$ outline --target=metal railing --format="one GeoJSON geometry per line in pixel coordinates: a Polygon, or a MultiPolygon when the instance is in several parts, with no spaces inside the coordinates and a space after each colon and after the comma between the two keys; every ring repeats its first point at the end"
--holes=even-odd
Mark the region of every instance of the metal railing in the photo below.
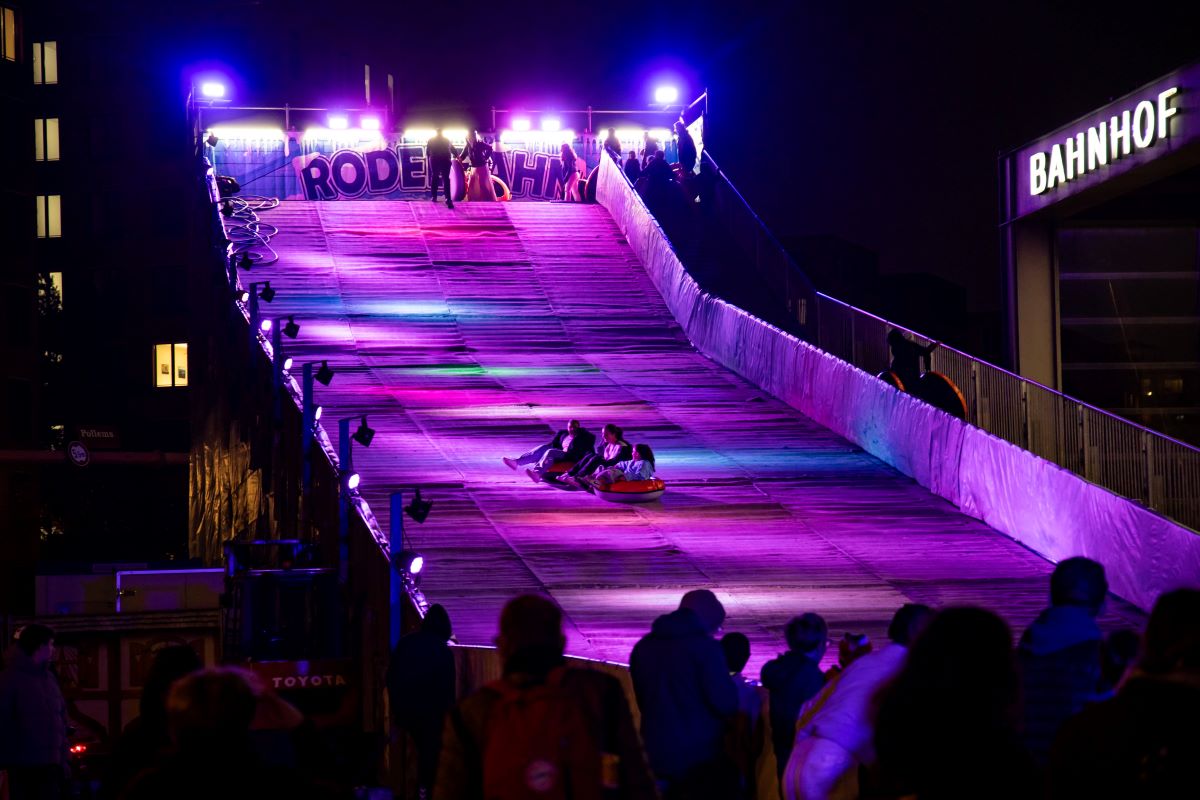
{"type": "MultiPolygon", "coordinates": [[[[969,423],[1122,496],[1139,503],[1194,530],[1200,530],[1200,449],[1085,403],[942,344],[932,352],[930,367],[955,382],[963,397],[969,423]]],[[[906,331],[915,342],[928,345],[930,338],[816,291],[807,277],[707,153],[703,156],[715,170],[717,179],[713,195],[715,210],[757,273],[776,295],[785,299],[789,318],[796,321],[795,331],[801,339],[873,375],[887,369],[891,358],[886,335],[894,328],[906,331]]]]}

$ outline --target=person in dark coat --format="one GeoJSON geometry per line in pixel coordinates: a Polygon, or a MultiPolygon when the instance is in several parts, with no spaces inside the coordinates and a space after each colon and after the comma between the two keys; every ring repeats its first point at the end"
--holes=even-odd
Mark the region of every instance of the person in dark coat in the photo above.
{"type": "Polygon", "coordinates": [[[5,668],[0,674],[0,770],[8,770],[9,796],[12,800],[54,800],[62,796],[69,763],[67,732],[67,707],[56,678],[50,668],[54,653],[54,632],[46,626],[31,623],[20,631],[15,645],[7,650],[5,668]]]}
{"type": "Polygon", "coordinates": [[[624,172],[631,184],[636,184],[642,173],[642,169],[641,164],[637,157],[636,150],[631,150],[623,167],[624,172]]]}
{"type": "Polygon", "coordinates": [[[778,774],[782,776],[794,743],[797,721],[801,707],[824,687],[826,678],[820,667],[820,662],[828,647],[828,628],[824,619],[816,613],[805,613],[790,620],[785,630],[785,637],[789,650],[766,663],[761,672],[761,681],[769,694],[770,720],[778,774]]]}
{"type": "Polygon", "coordinates": [[[437,773],[437,764],[445,715],[455,703],[456,671],[454,657],[448,645],[452,632],[449,616],[442,605],[430,606],[419,630],[401,638],[393,651],[387,674],[387,685],[394,726],[411,737],[417,752],[419,786],[430,796],[437,773]]]}
{"type": "Polygon", "coordinates": [[[522,465],[533,463],[535,467],[525,471],[535,482],[540,481],[546,472],[555,464],[563,461],[577,462],[593,451],[596,442],[594,434],[584,428],[579,420],[572,419],[568,421],[566,430],[560,430],[550,442],[532,449],[515,458],[502,457],[503,464],[515,470],[522,465]]]}
{"type": "Polygon", "coordinates": [[[170,751],[172,744],[168,728],[166,706],[168,692],[174,682],[202,668],[204,663],[193,648],[187,645],[171,645],[157,651],[144,684],[140,701],[140,714],[126,725],[114,748],[101,788],[101,797],[114,799],[138,773],[159,763],[170,751]]]}
{"type": "Polygon", "coordinates": [[[585,455],[560,479],[564,482],[579,486],[579,481],[597,471],[611,467],[621,462],[630,460],[633,456],[633,447],[624,440],[622,429],[617,425],[610,423],[605,425],[602,430],[602,442],[597,444],[595,452],[585,455]]]}
{"type": "Polygon", "coordinates": [[[1131,800],[1196,797],[1198,784],[1197,759],[1200,749],[1200,659],[1200,591],[1183,589],[1161,595],[1155,605],[1147,624],[1141,660],[1113,699],[1089,706],[1064,723],[1052,749],[1049,776],[1049,796],[1055,800],[1093,800],[1098,797],[1131,800]]]}
{"type": "Polygon", "coordinates": [[[1102,690],[1102,634],[1096,620],[1105,602],[1108,586],[1103,566],[1087,557],[1068,558],[1057,565],[1050,579],[1051,606],[1041,613],[1023,634],[1018,649],[1018,660],[1023,680],[1024,722],[1025,743],[1036,762],[1043,765],[1048,761],[1051,746],[1061,724],[1089,703],[1097,701],[1102,690]]]}
{"type": "Polygon", "coordinates": [[[723,624],[726,611],[711,591],[703,589],[685,593],[676,611],[656,618],[649,633],[635,645],[630,658],[630,673],[642,719],[642,735],[650,765],[664,790],[664,798],[734,798],[738,792],[737,767],[723,749],[723,734],[738,710],[738,695],[719,642],[713,638],[723,624]]]}
{"type": "Polygon", "coordinates": [[[426,143],[426,157],[431,190],[431,200],[437,203],[439,186],[443,187],[447,208],[453,208],[453,198],[451,194],[450,183],[451,163],[457,157],[450,142],[443,134],[443,128],[437,127],[435,136],[426,143]]]}
{"type": "Polygon", "coordinates": [[[892,354],[892,360],[889,368],[901,382],[903,390],[909,393],[915,393],[922,373],[922,360],[928,357],[938,346],[936,342],[923,346],[911,341],[898,329],[892,329],[887,336],[887,341],[892,354]]]}
{"type": "Polygon", "coordinates": [[[692,173],[695,168],[698,156],[696,145],[686,125],[681,120],[676,122],[674,126],[677,142],[679,162],[685,173],[692,173]]]}
{"type": "Polygon", "coordinates": [[[1004,620],[984,608],[960,607],[942,610],[915,639],[900,674],[876,696],[875,746],[882,785],[888,797],[913,795],[922,800],[1010,800],[1040,797],[1036,769],[1018,734],[1020,690],[1011,632],[1004,620]]]}
{"type": "Polygon", "coordinates": [[[478,800],[498,796],[534,797],[533,784],[538,783],[537,795],[630,800],[656,800],[655,787],[638,740],[625,692],[616,678],[593,669],[566,666],[563,655],[565,644],[561,610],[552,600],[538,595],[523,595],[510,600],[501,612],[497,647],[503,670],[502,679],[489,683],[463,700],[447,716],[434,800],[478,800]],[[523,749],[533,737],[517,740],[505,726],[523,711],[536,713],[538,694],[555,697],[554,716],[564,727],[551,735],[564,737],[555,747],[561,760],[553,763],[540,759],[523,768],[513,757],[530,755],[523,749]],[[513,791],[512,778],[524,783],[523,791],[513,791]]]}
{"type": "Polygon", "coordinates": [[[615,128],[610,127],[607,131],[607,136],[603,145],[604,149],[616,160],[620,163],[620,159],[622,152],[622,147],[619,138],[617,137],[615,128]]]}

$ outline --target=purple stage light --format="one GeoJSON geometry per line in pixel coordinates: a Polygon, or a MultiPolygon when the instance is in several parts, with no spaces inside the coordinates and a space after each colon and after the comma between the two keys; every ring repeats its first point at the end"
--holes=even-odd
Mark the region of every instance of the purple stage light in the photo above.
{"type": "Polygon", "coordinates": [[[360,118],[360,128],[365,131],[379,131],[381,128],[381,121],[379,117],[371,115],[372,116],[364,116],[360,118]]]}
{"type": "Polygon", "coordinates": [[[286,357],[281,368],[285,371],[290,371],[293,365],[294,361],[292,357],[286,357]]]}
{"type": "Polygon", "coordinates": [[[330,114],[328,117],[328,127],[333,130],[346,130],[348,127],[348,117],[344,114],[330,114]]]}
{"type": "Polygon", "coordinates": [[[660,86],[655,91],[654,97],[656,103],[663,104],[671,104],[676,102],[679,96],[679,92],[677,88],[673,86],[660,86]]]}
{"type": "Polygon", "coordinates": [[[346,485],[349,490],[355,490],[359,487],[361,480],[360,475],[356,472],[349,474],[346,480],[346,485]]]}
{"type": "Polygon", "coordinates": [[[214,81],[206,81],[201,86],[201,94],[205,97],[212,99],[217,99],[224,98],[226,94],[226,88],[224,84],[214,81]]]}
{"type": "Polygon", "coordinates": [[[531,130],[531,121],[527,118],[523,117],[513,118],[511,126],[513,131],[524,132],[531,130]]]}
{"type": "Polygon", "coordinates": [[[269,319],[263,319],[260,324],[261,330],[265,332],[269,332],[272,328],[273,324],[273,320],[269,319]]]}
{"type": "Polygon", "coordinates": [[[543,117],[541,120],[541,130],[547,132],[558,132],[561,128],[561,121],[556,117],[543,117]]]}

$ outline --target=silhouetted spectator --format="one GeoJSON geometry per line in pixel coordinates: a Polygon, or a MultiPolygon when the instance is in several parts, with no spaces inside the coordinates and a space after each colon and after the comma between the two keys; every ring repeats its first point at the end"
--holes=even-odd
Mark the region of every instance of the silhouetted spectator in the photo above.
{"type": "Polygon", "coordinates": [[[24,627],[17,636],[16,644],[7,650],[5,668],[0,674],[0,770],[7,770],[10,800],[55,800],[62,796],[69,763],[66,704],[57,680],[50,667],[54,654],[54,632],[45,625],[31,624],[24,627]]]}
{"type": "Polygon", "coordinates": [[[852,800],[859,797],[859,767],[874,765],[872,702],[878,690],[896,676],[903,667],[912,642],[933,616],[933,612],[927,605],[905,604],[894,615],[888,630],[889,644],[878,651],[866,653],[853,659],[801,711],[794,747],[784,772],[783,795],[788,800],[852,800]]]}
{"type": "Polygon", "coordinates": [[[624,172],[631,184],[636,184],[642,173],[642,168],[635,151],[631,150],[623,167],[624,172]]]}
{"type": "Polygon", "coordinates": [[[1101,648],[1101,679],[1100,694],[1104,700],[1113,697],[1126,675],[1138,660],[1141,648],[1141,637],[1137,631],[1127,628],[1113,631],[1106,636],[1101,648]]]}
{"type": "Polygon", "coordinates": [[[430,797],[437,772],[437,762],[445,716],[455,702],[456,670],[453,654],[448,645],[452,632],[450,619],[444,607],[436,604],[429,607],[419,630],[401,638],[393,651],[387,674],[387,684],[393,723],[396,728],[410,736],[417,752],[418,772],[417,782],[430,797]]]}
{"type": "Polygon", "coordinates": [[[439,187],[443,190],[448,208],[453,208],[453,198],[451,194],[450,174],[452,162],[457,156],[448,138],[443,135],[443,129],[438,127],[433,138],[429,139],[426,145],[426,159],[431,191],[431,200],[437,203],[439,187]]]}
{"type": "Polygon", "coordinates": [[[650,632],[635,645],[630,658],[630,671],[642,719],[642,735],[649,761],[666,798],[734,797],[737,792],[737,773],[732,761],[723,751],[723,733],[738,708],[737,690],[729,674],[720,644],[713,638],[724,622],[725,610],[712,591],[701,589],[685,593],[677,610],[655,619],[650,632]]]}
{"type": "Polygon", "coordinates": [[[647,167],[656,154],[660,152],[660,144],[658,140],[650,135],[649,131],[643,132],[643,170],[647,167]]]}
{"type": "Polygon", "coordinates": [[[693,173],[697,160],[697,148],[691,135],[683,121],[679,120],[673,125],[677,141],[679,162],[685,173],[693,173]]]}
{"type": "Polygon", "coordinates": [[[565,644],[561,610],[548,598],[528,594],[509,601],[501,613],[497,645],[504,675],[463,700],[448,716],[434,797],[438,800],[475,800],[515,797],[621,798],[625,800],[648,800],[655,797],[654,784],[645,762],[624,693],[617,679],[594,670],[564,667],[563,652],[565,644]]]}
{"type": "Polygon", "coordinates": [[[1058,564],[1050,579],[1051,606],[1043,611],[1022,637],[1018,649],[1018,660],[1022,671],[1023,687],[1025,744],[1037,763],[1044,764],[1048,760],[1050,748],[1061,724],[1089,703],[1098,700],[1102,679],[1100,670],[1102,634],[1095,620],[1104,605],[1108,587],[1103,566],[1087,558],[1078,557],[1067,559],[1058,564]]]}
{"type": "Polygon", "coordinates": [[[1017,732],[1019,685],[1010,629],[997,615],[979,608],[952,608],[938,613],[913,643],[903,670],[878,698],[879,709],[876,719],[875,745],[881,772],[889,788],[900,796],[914,794],[921,800],[1008,800],[1037,797],[1036,769],[1017,732]]]}
{"type": "MultiPolygon", "coordinates": [[[[736,687],[738,696],[738,709],[727,734],[727,749],[736,766],[741,781],[739,797],[762,799],[757,791],[756,770],[764,748],[766,733],[762,712],[765,699],[765,691],[741,673],[750,657],[750,643],[745,634],[734,632],[724,635],[720,641],[728,669],[736,687]]],[[[773,784],[776,778],[772,774],[769,778],[773,784]]]]}
{"type": "Polygon", "coordinates": [[[155,654],[142,691],[139,708],[139,715],[128,723],[115,744],[102,788],[101,797],[116,797],[127,784],[142,770],[153,767],[169,754],[172,745],[167,718],[166,703],[168,692],[174,682],[203,668],[203,661],[193,648],[187,645],[171,645],[158,650],[155,654]]]}
{"type": "Polygon", "coordinates": [[[806,613],[790,620],[785,630],[785,637],[789,650],[764,665],[761,674],[762,683],[769,692],[771,725],[774,749],[777,760],[777,772],[781,777],[792,749],[796,731],[796,724],[801,707],[821,690],[826,678],[819,665],[829,644],[827,623],[819,614],[806,613]]]}
{"type": "Polygon", "coordinates": [[[643,168],[642,177],[645,177],[652,186],[659,186],[667,184],[674,184],[675,176],[666,160],[665,155],[662,151],[656,151],[647,161],[643,168]]]}
{"type": "Polygon", "coordinates": [[[607,131],[607,137],[604,142],[604,149],[619,163],[622,152],[622,147],[619,138],[617,137],[615,129],[610,127],[607,131]]]}
{"type": "Polygon", "coordinates": [[[1091,705],[1063,725],[1052,752],[1050,771],[1050,796],[1058,800],[1181,798],[1197,796],[1200,729],[1195,722],[1200,716],[1200,590],[1176,590],[1158,598],[1147,625],[1141,661],[1113,699],[1091,705]]]}
{"type": "Polygon", "coordinates": [[[893,372],[903,385],[903,390],[909,393],[915,393],[922,373],[922,360],[928,357],[939,345],[935,342],[925,346],[912,342],[898,329],[892,329],[887,336],[887,341],[892,354],[892,358],[889,369],[893,372]]]}
{"type": "Polygon", "coordinates": [[[145,771],[134,779],[121,796],[130,800],[159,800],[166,797],[188,800],[249,800],[267,797],[311,798],[327,797],[329,793],[314,782],[301,778],[295,770],[265,764],[255,749],[250,732],[258,707],[255,692],[241,669],[217,668],[194,673],[174,682],[167,696],[167,717],[176,751],[159,766],[145,771]]]}

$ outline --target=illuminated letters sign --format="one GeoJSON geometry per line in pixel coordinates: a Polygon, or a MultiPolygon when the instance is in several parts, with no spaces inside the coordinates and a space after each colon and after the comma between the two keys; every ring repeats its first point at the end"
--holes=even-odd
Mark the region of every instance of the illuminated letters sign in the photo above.
{"type": "Polygon", "coordinates": [[[1170,129],[1169,120],[1179,112],[1171,103],[1179,93],[1179,87],[1175,86],[1159,92],[1155,101],[1143,100],[1104,121],[1066,138],[1064,142],[1053,144],[1049,151],[1040,151],[1029,156],[1029,194],[1039,195],[1096,170],[1120,158],[1130,156],[1134,151],[1148,148],[1169,136],[1170,129]]]}
{"type": "Polygon", "coordinates": [[[1110,188],[1114,193],[1130,189],[1162,172],[1196,163],[1200,139],[1200,61],[1177,70],[1052,131],[1003,157],[1004,220],[1014,220],[1074,197],[1118,178],[1121,184],[1110,188]],[[1166,160],[1159,170],[1142,172],[1141,166],[1166,160]]]}

